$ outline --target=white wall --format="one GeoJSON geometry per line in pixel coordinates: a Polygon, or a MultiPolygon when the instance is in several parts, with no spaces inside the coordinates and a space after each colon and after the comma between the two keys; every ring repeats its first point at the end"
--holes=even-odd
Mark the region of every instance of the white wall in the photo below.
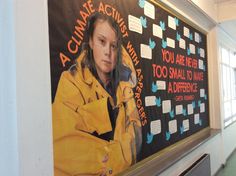
{"type": "Polygon", "coordinates": [[[0,152],[0,175],[7,176],[18,176],[18,165],[17,128],[16,101],[16,91],[15,87],[16,75],[15,67],[16,67],[15,51],[14,42],[15,44],[14,27],[14,4],[13,0],[0,0],[0,55],[1,53],[0,60],[0,152]]]}
{"type": "Polygon", "coordinates": [[[229,1],[231,2],[224,3],[220,3],[218,7],[218,22],[228,21],[231,20],[235,20],[236,18],[236,12],[235,14],[236,8],[236,2],[234,1],[229,1]]]}
{"type": "MultiPolygon", "coordinates": [[[[0,28],[0,43],[1,59],[5,58],[3,64],[0,64],[0,91],[1,95],[0,114],[0,150],[5,152],[1,152],[0,167],[1,175],[8,176],[32,176],[49,176],[53,175],[52,138],[50,76],[49,54],[48,31],[47,0],[36,1],[28,0],[15,0],[13,5],[13,0],[2,1],[0,3],[0,26],[5,26],[5,28],[0,28]]],[[[182,159],[162,174],[172,175],[181,172],[204,153],[206,152],[211,154],[211,170],[213,175],[236,146],[230,143],[232,137],[236,138],[236,125],[234,124],[216,136],[182,159]]],[[[212,89],[216,86],[219,86],[219,80],[215,75],[214,66],[209,66],[210,107],[211,127],[218,128],[222,126],[220,118],[220,104],[215,102],[219,101],[217,97],[220,90],[212,89]]],[[[209,63],[213,63],[217,68],[218,57],[215,53],[217,49],[218,43],[213,41],[218,37],[217,29],[210,27],[215,23],[208,19],[206,20],[204,30],[208,30],[209,42],[210,46],[208,50],[209,56],[209,63]]],[[[192,21],[201,26],[196,19],[192,15],[192,21]]],[[[209,3],[206,7],[205,10],[209,8],[209,3]]]]}
{"type": "Polygon", "coordinates": [[[48,27],[47,0],[31,1],[33,0],[16,0],[15,22],[16,40],[16,84],[17,106],[18,131],[19,167],[19,176],[53,176],[52,144],[52,133],[51,110],[51,100],[50,75],[49,54],[48,27]]]}

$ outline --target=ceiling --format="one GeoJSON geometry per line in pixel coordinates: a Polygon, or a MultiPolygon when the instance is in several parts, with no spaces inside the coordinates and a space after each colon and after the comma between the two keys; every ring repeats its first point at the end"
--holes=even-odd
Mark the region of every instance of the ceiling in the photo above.
{"type": "MultiPolygon", "coordinates": [[[[219,25],[236,43],[236,18],[231,20],[220,22],[219,25]]],[[[235,4],[236,2],[236,0],[215,0],[215,3],[219,5],[220,7],[220,5],[224,5],[225,7],[225,5],[230,6],[231,4],[235,4]]]]}
{"type": "Polygon", "coordinates": [[[236,42],[236,18],[235,20],[225,21],[219,24],[222,29],[229,35],[230,35],[235,42],[236,42]]]}

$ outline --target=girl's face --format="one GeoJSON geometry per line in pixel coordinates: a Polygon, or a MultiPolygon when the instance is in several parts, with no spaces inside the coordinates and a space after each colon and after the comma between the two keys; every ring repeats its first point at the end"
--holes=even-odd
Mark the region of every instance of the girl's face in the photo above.
{"type": "Polygon", "coordinates": [[[117,40],[118,42],[117,36],[114,30],[107,21],[101,20],[98,19],[95,23],[95,28],[93,34],[93,38],[92,36],[89,40],[89,45],[90,47],[93,51],[93,53],[95,64],[98,74],[107,74],[111,72],[115,68],[117,59],[117,40]]]}

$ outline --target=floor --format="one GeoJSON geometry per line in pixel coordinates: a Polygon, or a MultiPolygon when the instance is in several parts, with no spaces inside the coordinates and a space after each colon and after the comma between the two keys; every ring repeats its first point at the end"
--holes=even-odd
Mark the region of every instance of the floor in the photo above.
{"type": "Polygon", "coordinates": [[[220,169],[220,171],[214,176],[236,176],[236,152],[235,150],[227,161],[225,167],[220,169]]]}

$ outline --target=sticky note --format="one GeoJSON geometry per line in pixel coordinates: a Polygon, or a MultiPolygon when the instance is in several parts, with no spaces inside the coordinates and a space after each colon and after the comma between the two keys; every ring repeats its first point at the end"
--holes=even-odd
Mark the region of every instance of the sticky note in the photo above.
{"type": "Polygon", "coordinates": [[[189,38],[190,31],[188,31],[190,30],[186,27],[183,28],[184,32],[183,31],[184,36],[185,36],[189,38]]]}
{"type": "Polygon", "coordinates": [[[190,52],[190,53],[195,54],[195,45],[191,44],[189,44],[190,52]]]}
{"type": "Polygon", "coordinates": [[[171,110],[171,100],[166,100],[162,101],[162,113],[169,113],[171,110]]]}
{"type": "Polygon", "coordinates": [[[172,47],[170,48],[175,48],[175,40],[171,39],[172,38],[167,38],[167,46],[172,47]]]}
{"type": "Polygon", "coordinates": [[[205,111],[205,103],[201,103],[200,106],[200,113],[206,112],[205,111]]]}
{"type": "Polygon", "coordinates": [[[204,68],[203,64],[203,60],[199,59],[198,61],[199,69],[203,69],[204,68]]]}
{"type": "Polygon", "coordinates": [[[168,126],[169,126],[169,130],[170,134],[176,133],[177,131],[177,120],[171,120],[173,121],[169,121],[168,126]]]}
{"type": "Polygon", "coordinates": [[[205,95],[205,89],[200,89],[200,97],[204,97],[205,95]]]}
{"type": "Polygon", "coordinates": [[[197,43],[201,42],[200,41],[200,37],[199,33],[195,32],[194,34],[194,38],[197,43]]]}
{"type": "Polygon", "coordinates": [[[161,40],[163,37],[163,32],[160,26],[155,24],[153,24],[153,35],[160,38],[161,40]]]}
{"type": "Polygon", "coordinates": [[[148,59],[152,59],[152,49],[148,46],[150,45],[140,44],[140,48],[141,52],[139,53],[141,53],[141,57],[144,58],[148,59]]]}
{"type": "Polygon", "coordinates": [[[150,3],[147,1],[145,1],[144,10],[144,14],[149,17],[153,19],[155,19],[155,9],[154,5],[150,3]]]}
{"type": "Polygon", "coordinates": [[[176,115],[182,114],[183,110],[183,105],[176,105],[175,109],[176,115]]]}
{"type": "Polygon", "coordinates": [[[199,124],[200,117],[199,114],[194,114],[194,124],[199,124]]]}
{"type": "Polygon", "coordinates": [[[153,135],[155,135],[161,133],[161,121],[159,120],[154,120],[156,121],[151,121],[150,126],[150,130],[153,135]]]}
{"type": "Polygon", "coordinates": [[[201,48],[200,49],[200,57],[205,58],[205,50],[201,48]]]}
{"type": "Polygon", "coordinates": [[[146,96],[145,99],[145,106],[155,106],[156,104],[156,96],[146,96]]]}
{"type": "Polygon", "coordinates": [[[158,85],[158,90],[166,90],[166,81],[162,81],[158,80],[156,82],[157,87],[158,85]]]}
{"type": "Polygon", "coordinates": [[[188,104],[187,107],[188,115],[194,114],[193,113],[193,105],[192,104],[188,104]]]}
{"type": "Polygon", "coordinates": [[[183,129],[184,132],[189,130],[189,120],[187,119],[183,121],[183,125],[184,131],[183,129]]]}
{"type": "Polygon", "coordinates": [[[176,30],[176,27],[175,18],[174,18],[170,16],[168,16],[168,26],[173,29],[176,30]]]}
{"type": "Polygon", "coordinates": [[[142,34],[142,27],[141,20],[138,18],[134,16],[130,15],[128,15],[128,22],[129,30],[132,31],[142,34]]]}
{"type": "Polygon", "coordinates": [[[179,43],[179,47],[183,49],[186,49],[186,43],[184,39],[180,38],[179,43]]]}

